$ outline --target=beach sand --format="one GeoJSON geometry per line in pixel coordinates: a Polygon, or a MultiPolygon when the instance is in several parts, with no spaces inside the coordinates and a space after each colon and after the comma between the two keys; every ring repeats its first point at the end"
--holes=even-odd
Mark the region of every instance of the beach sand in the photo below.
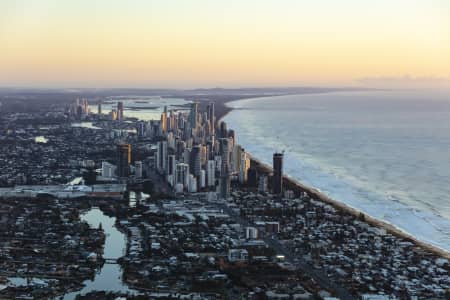
{"type": "MultiPolygon", "coordinates": [[[[447,251],[431,244],[419,240],[410,234],[391,224],[382,220],[373,217],[357,209],[347,205],[337,200],[333,199],[322,193],[314,187],[308,186],[288,176],[284,175],[283,179],[283,183],[286,188],[298,193],[299,192],[306,192],[310,197],[328,204],[332,206],[336,209],[354,216],[356,218],[360,218],[363,214],[365,222],[375,227],[385,229],[388,233],[411,242],[415,244],[419,248],[450,260],[450,253],[447,251]]],[[[211,101],[215,103],[215,113],[218,124],[222,118],[233,109],[225,103],[242,99],[242,97],[236,98],[231,97],[228,99],[223,99],[211,101]]],[[[251,161],[251,165],[255,167],[259,172],[272,173],[273,171],[272,167],[264,163],[249,153],[251,161]]],[[[250,98],[259,98],[257,96],[250,98]]],[[[206,106],[206,100],[203,104],[206,106]]]]}

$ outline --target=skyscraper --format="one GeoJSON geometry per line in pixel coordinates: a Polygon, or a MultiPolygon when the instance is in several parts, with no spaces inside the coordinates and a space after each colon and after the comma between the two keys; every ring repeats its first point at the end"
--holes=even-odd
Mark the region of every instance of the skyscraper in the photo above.
{"type": "Polygon", "coordinates": [[[164,134],[166,133],[168,129],[167,122],[167,106],[165,106],[164,109],[163,113],[161,115],[161,128],[162,134],[164,134]]]}
{"type": "Polygon", "coordinates": [[[167,141],[159,141],[157,144],[157,168],[161,173],[165,173],[166,172],[167,152],[167,141]]]}
{"type": "Polygon", "coordinates": [[[118,102],[117,105],[117,120],[123,120],[123,102],[118,102]]]}
{"type": "Polygon", "coordinates": [[[220,137],[225,138],[229,137],[228,136],[228,133],[227,126],[226,122],[222,121],[220,124],[220,137]]]}
{"type": "Polygon", "coordinates": [[[170,175],[175,175],[176,169],[176,156],[174,155],[169,155],[168,158],[168,166],[167,170],[168,170],[167,174],[170,175]]]}
{"type": "Polygon", "coordinates": [[[241,159],[240,165],[239,176],[239,180],[241,184],[246,183],[248,178],[248,171],[250,167],[250,159],[245,151],[244,150],[241,154],[240,161],[241,159]]]}
{"type": "Polygon", "coordinates": [[[207,163],[207,185],[210,187],[214,187],[215,185],[215,171],[216,169],[214,160],[208,160],[207,163]]]}
{"type": "Polygon", "coordinates": [[[178,163],[176,166],[176,179],[175,179],[177,184],[182,184],[184,188],[187,188],[189,184],[189,165],[184,163],[178,163]]]}
{"type": "Polygon", "coordinates": [[[273,194],[277,195],[281,195],[283,191],[283,153],[274,153],[273,156],[273,184],[272,188],[273,190],[273,194]]]}
{"type": "Polygon", "coordinates": [[[200,175],[201,167],[202,155],[201,150],[201,146],[199,145],[197,145],[192,148],[190,162],[190,168],[192,173],[197,177],[201,176],[200,175]]]}
{"type": "Polygon", "coordinates": [[[128,177],[129,175],[129,168],[131,161],[131,145],[129,144],[121,144],[117,145],[117,176],[120,177],[128,177]]]}
{"type": "Polygon", "coordinates": [[[98,104],[98,113],[99,115],[102,114],[102,104],[100,101],[98,104]]]}
{"type": "Polygon", "coordinates": [[[172,186],[175,186],[176,184],[175,180],[176,180],[176,157],[175,155],[168,155],[167,175],[167,179],[168,183],[172,186]]]}
{"type": "Polygon", "coordinates": [[[142,161],[135,161],[135,177],[138,178],[142,178],[143,168],[143,166],[142,161]]]}
{"type": "Polygon", "coordinates": [[[191,106],[190,117],[190,122],[192,130],[197,128],[198,112],[198,104],[197,102],[193,102],[191,106]]]}
{"type": "Polygon", "coordinates": [[[215,111],[214,102],[211,102],[208,106],[208,118],[210,125],[210,135],[214,136],[215,134],[215,111]]]}
{"type": "Polygon", "coordinates": [[[229,197],[230,189],[230,181],[229,158],[229,140],[226,138],[221,138],[220,141],[221,166],[220,183],[220,196],[222,199],[226,199],[229,197]]]}

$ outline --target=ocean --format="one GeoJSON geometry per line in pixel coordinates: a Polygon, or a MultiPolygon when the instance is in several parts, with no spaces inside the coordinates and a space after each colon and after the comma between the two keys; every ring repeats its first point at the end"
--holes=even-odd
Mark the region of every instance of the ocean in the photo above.
{"type": "Polygon", "coordinates": [[[332,198],[392,224],[421,240],[450,251],[450,92],[430,91],[353,91],[282,96],[247,99],[227,103],[233,109],[224,119],[236,133],[238,142],[250,153],[264,162],[271,164],[273,151],[285,151],[284,172],[294,178],[318,189],[332,198]]]}

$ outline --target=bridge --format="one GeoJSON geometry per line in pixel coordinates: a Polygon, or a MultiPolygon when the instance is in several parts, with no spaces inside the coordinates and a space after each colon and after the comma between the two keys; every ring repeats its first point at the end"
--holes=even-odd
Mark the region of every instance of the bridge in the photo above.
{"type": "Polygon", "coordinates": [[[104,258],[104,263],[107,264],[118,264],[117,259],[111,258],[104,258]]]}

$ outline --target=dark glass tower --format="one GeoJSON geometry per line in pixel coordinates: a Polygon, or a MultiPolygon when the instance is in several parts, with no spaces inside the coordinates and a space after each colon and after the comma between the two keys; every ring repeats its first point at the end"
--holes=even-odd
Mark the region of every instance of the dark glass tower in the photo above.
{"type": "Polygon", "coordinates": [[[117,105],[117,119],[119,120],[123,120],[123,110],[124,110],[123,106],[123,102],[118,102],[117,105]]]}
{"type": "Polygon", "coordinates": [[[131,145],[129,144],[121,144],[117,145],[117,176],[120,177],[128,177],[129,175],[129,168],[131,161],[131,145]]]}
{"type": "Polygon", "coordinates": [[[272,188],[273,190],[273,194],[277,195],[281,195],[283,191],[283,153],[274,153],[273,156],[273,184],[272,188]]]}

